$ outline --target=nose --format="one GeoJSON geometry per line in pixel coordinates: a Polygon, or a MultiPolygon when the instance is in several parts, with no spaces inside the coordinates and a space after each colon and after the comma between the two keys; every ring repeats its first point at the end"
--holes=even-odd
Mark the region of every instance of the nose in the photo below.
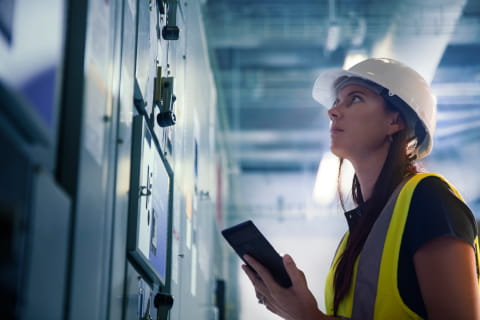
{"type": "Polygon", "coordinates": [[[328,109],[327,113],[328,111],[328,115],[331,121],[332,120],[333,120],[339,117],[339,113],[338,106],[334,106],[329,109],[328,109]]]}

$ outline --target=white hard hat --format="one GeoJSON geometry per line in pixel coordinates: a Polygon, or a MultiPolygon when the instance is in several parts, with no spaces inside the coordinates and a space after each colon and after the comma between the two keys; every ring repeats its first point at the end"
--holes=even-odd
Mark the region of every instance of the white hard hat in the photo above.
{"type": "MultiPolygon", "coordinates": [[[[407,122],[412,122],[412,117],[408,117],[409,110],[405,110],[405,106],[414,112],[414,119],[420,121],[425,132],[425,137],[419,141],[416,150],[417,159],[423,158],[430,153],[433,145],[433,136],[436,124],[436,98],[427,82],[416,71],[405,65],[392,59],[384,58],[372,58],[363,61],[346,70],[332,70],[322,73],[316,80],[314,85],[312,94],[314,99],[324,106],[330,108],[335,100],[337,92],[336,81],[341,77],[351,78],[352,77],[365,79],[386,88],[384,98],[393,103],[406,118],[407,122]],[[400,105],[394,101],[401,101],[400,105]]],[[[406,123],[415,129],[416,123],[406,123]]]]}

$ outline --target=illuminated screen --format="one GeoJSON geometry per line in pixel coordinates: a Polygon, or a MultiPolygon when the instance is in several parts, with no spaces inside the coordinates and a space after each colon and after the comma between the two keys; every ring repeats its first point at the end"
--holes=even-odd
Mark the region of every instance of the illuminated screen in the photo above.
{"type": "Polygon", "coordinates": [[[169,209],[169,186],[170,178],[160,157],[155,150],[152,195],[152,223],[149,260],[151,264],[164,281],[166,276],[167,255],[168,225],[169,209]]]}

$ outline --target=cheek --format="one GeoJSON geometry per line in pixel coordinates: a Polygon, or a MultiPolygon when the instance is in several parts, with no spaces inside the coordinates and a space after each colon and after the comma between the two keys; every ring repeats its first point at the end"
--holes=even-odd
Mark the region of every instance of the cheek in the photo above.
{"type": "Polygon", "coordinates": [[[382,113],[374,112],[357,117],[356,121],[354,121],[353,126],[362,130],[362,129],[374,132],[383,133],[387,132],[388,128],[388,118],[382,113]]]}
{"type": "Polygon", "coordinates": [[[359,117],[357,121],[352,125],[351,129],[352,129],[350,138],[360,144],[377,144],[383,141],[388,134],[388,127],[386,126],[384,120],[386,119],[376,116],[372,116],[368,117],[359,117]]]}

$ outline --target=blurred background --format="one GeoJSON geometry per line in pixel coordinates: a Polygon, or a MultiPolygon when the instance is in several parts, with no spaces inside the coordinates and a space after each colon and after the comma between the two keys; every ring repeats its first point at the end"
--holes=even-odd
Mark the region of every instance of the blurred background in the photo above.
{"type": "MultiPolygon", "coordinates": [[[[336,194],[338,161],[329,151],[329,121],[326,108],[312,100],[312,85],[322,71],[349,67],[369,57],[390,57],[413,67],[430,82],[438,102],[437,126],[432,154],[421,162],[426,171],[439,172],[458,188],[479,221],[480,217],[480,0],[189,0],[0,0],[0,319],[120,319],[223,320],[278,319],[258,304],[253,289],[240,268],[240,260],[220,235],[221,229],[252,219],[279,252],[290,254],[306,274],[311,289],[323,309],[323,283],[336,247],[347,226],[336,194]]],[[[353,169],[345,167],[341,190],[349,191],[353,169]]]]}

